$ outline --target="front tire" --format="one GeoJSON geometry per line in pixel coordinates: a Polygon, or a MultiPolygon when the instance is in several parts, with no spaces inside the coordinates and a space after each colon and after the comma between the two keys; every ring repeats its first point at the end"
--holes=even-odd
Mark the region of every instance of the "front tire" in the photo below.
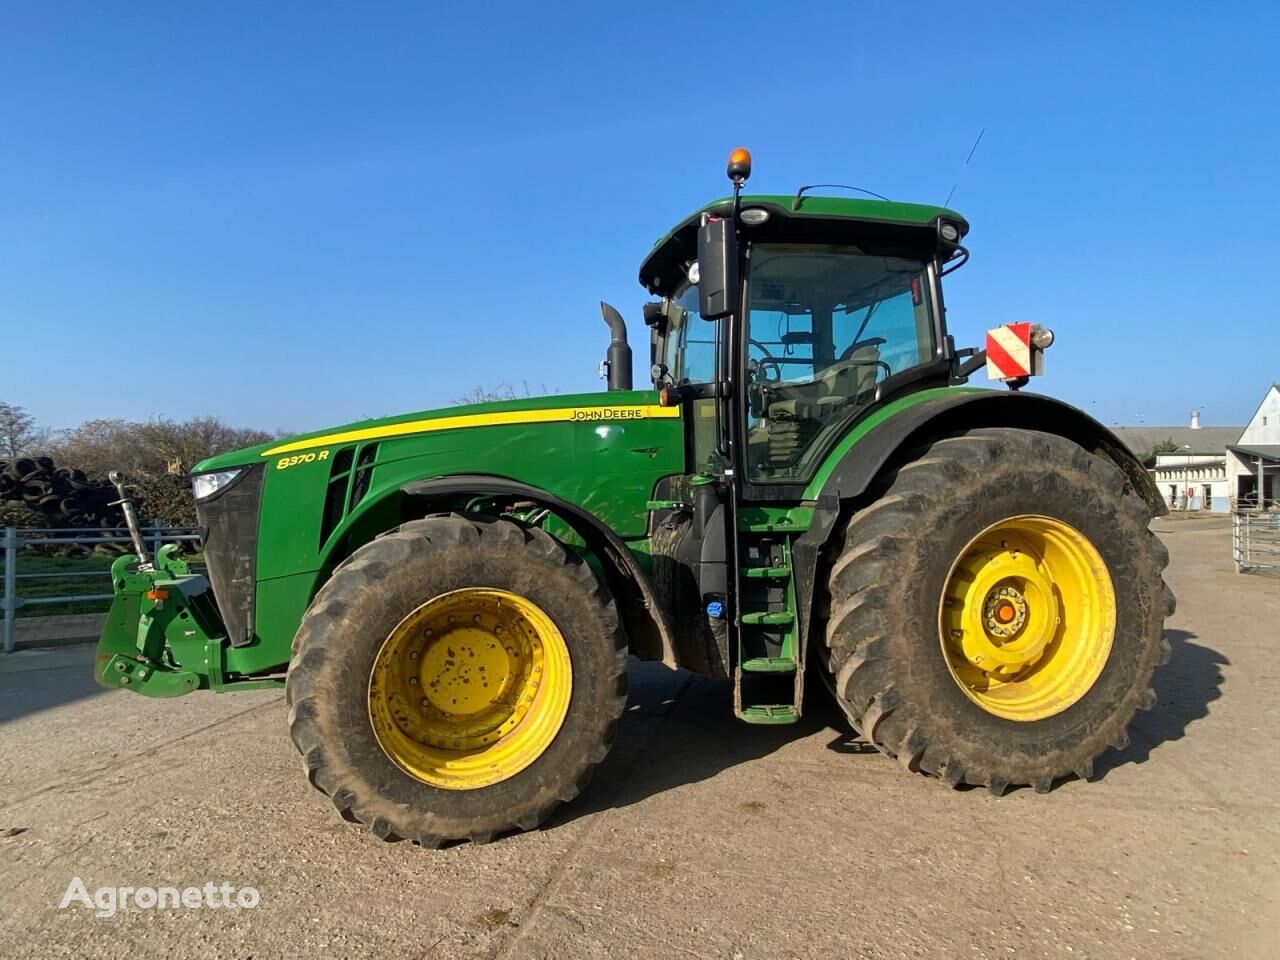
{"type": "Polygon", "coordinates": [[[627,697],[626,647],[612,599],[589,567],[545,532],[503,520],[481,520],[452,515],[410,522],[357,550],[318,592],[297,633],[287,681],[291,738],[304,757],[311,783],[330,797],[345,819],[365,823],[383,840],[407,838],[431,847],[462,838],[482,843],[507,830],[536,828],[560,803],[576,797],[608,750],[627,697]]]}
{"type": "Polygon", "coordinates": [[[1150,683],[1154,669],[1170,657],[1162,622],[1173,609],[1173,597],[1161,579],[1168,553],[1148,528],[1151,510],[1114,465],[1055,435],[1016,429],[984,429],[934,442],[880,481],[873,503],[851,516],[830,569],[826,656],[837,700],[857,730],[878,748],[912,769],[943,777],[949,784],[985,785],[998,795],[1011,785],[1029,784],[1044,792],[1062,775],[1092,776],[1093,760],[1110,746],[1123,748],[1134,712],[1156,702],[1150,683]]]}

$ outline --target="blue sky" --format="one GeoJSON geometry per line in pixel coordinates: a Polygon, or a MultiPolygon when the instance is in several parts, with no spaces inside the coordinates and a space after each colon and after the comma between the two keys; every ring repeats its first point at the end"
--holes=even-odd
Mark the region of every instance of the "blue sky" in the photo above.
{"type": "Polygon", "coordinates": [[[1280,258],[1280,72],[1272,50],[1280,24],[1274,5],[742,3],[723,6],[686,4],[3,4],[0,12],[0,394],[55,428],[93,417],[216,414],[236,424],[292,431],[444,405],[473,385],[522,381],[566,392],[603,388],[595,374],[608,337],[596,303],[611,300],[629,321],[641,379],[647,366],[636,268],[654,240],[704,201],[725,194],[724,155],[740,142],[755,153],[754,192],[789,192],[802,182],[859,184],[897,199],[941,203],[980,128],[987,132],[952,201],[971,221],[971,263],[949,280],[949,319],[958,343],[977,343],[987,325],[1030,318],[1058,332],[1039,386],[1113,423],[1181,423],[1195,406],[1209,423],[1243,423],[1280,370],[1280,318],[1272,285],[1280,258]]]}

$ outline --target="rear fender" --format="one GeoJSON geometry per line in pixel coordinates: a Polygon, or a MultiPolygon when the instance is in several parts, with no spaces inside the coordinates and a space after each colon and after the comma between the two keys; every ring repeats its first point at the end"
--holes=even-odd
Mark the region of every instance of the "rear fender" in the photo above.
{"type": "Polygon", "coordinates": [[[952,391],[911,406],[877,425],[845,452],[816,490],[807,491],[817,502],[812,525],[794,544],[795,577],[802,646],[807,649],[820,557],[842,515],[862,505],[874,480],[913,450],[930,441],[969,430],[988,427],[1012,427],[1056,434],[1079,444],[1082,448],[1115,464],[1125,476],[1126,485],[1144,499],[1156,517],[1168,513],[1167,506],[1146,469],[1110,430],[1081,410],[1053,398],[1022,392],[981,391],[952,391]]]}

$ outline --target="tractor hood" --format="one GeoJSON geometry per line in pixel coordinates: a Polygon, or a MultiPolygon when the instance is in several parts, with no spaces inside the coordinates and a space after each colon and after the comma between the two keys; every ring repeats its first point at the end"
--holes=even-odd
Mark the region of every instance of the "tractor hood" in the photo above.
{"type": "MultiPolygon", "coordinates": [[[[405,486],[426,480],[476,474],[505,478],[548,493],[588,511],[624,538],[644,536],[647,520],[646,504],[661,477],[684,472],[683,427],[680,408],[660,406],[656,391],[615,391],[533,398],[454,407],[356,422],[243,449],[201,462],[195,473],[226,472],[229,476],[196,504],[202,527],[227,532],[221,541],[214,535],[210,552],[242,557],[240,579],[262,580],[326,569],[329,553],[344,543],[362,543],[399,523],[405,486]]],[[[220,605],[230,603],[214,582],[220,605]]]]}
{"type": "Polygon", "coordinates": [[[250,465],[274,457],[295,456],[341,444],[406,437],[438,432],[491,426],[582,421],[616,422],[657,417],[679,417],[677,409],[658,407],[657,393],[651,391],[612,391],[527,398],[479,404],[459,405],[383,418],[358,421],[339,426],[279,439],[212,457],[200,462],[192,472],[202,473],[250,465]]]}

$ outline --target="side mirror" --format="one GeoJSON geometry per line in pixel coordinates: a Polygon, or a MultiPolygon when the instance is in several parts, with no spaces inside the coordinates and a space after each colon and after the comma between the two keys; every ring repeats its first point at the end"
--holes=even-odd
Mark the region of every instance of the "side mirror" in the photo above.
{"type": "Polygon", "coordinates": [[[737,234],[732,220],[710,219],[699,228],[697,240],[699,312],[703,320],[717,320],[737,311],[739,292],[739,263],[737,234]]]}

